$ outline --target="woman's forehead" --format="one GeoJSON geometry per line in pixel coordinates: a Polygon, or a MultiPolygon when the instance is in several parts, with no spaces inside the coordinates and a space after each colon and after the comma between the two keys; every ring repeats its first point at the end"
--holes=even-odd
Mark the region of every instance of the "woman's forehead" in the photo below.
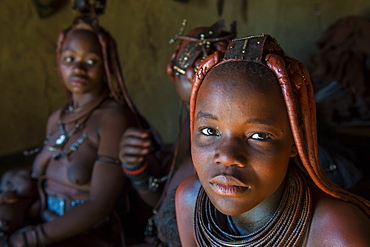
{"type": "Polygon", "coordinates": [[[66,37],[63,43],[63,48],[64,48],[76,45],[83,44],[83,46],[89,47],[90,49],[93,48],[100,52],[101,49],[99,41],[95,33],[91,32],[93,31],[86,30],[80,29],[82,30],[73,30],[67,33],[66,37]]]}

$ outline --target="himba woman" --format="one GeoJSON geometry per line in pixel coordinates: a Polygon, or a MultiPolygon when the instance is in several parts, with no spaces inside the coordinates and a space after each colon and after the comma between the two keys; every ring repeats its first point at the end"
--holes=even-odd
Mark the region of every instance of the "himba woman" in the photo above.
{"type": "Polygon", "coordinates": [[[113,209],[122,189],[125,179],[118,159],[120,138],[125,130],[129,127],[137,125],[139,118],[128,96],[124,86],[114,40],[98,23],[97,16],[104,11],[104,1],[97,1],[91,6],[88,1],[76,1],[74,7],[78,10],[78,15],[71,26],[60,33],[57,45],[57,55],[58,71],[67,96],[67,101],[64,107],[53,113],[48,119],[46,132],[47,136],[42,149],[34,161],[31,175],[33,179],[37,179],[40,187],[41,207],[41,223],[23,228],[8,237],[8,246],[115,246],[126,246],[120,234],[114,234],[112,228],[117,222],[113,215],[113,209]]]}
{"type": "MultiPolygon", "coordinates": [[[[167,147],[162,146],[160,152],[159,158],[162,168],[162,178],[153,178],[153,174],[147,169],[142,167],[153,166],[153,162],[158,159],[153,159],[153,153],[149,153],[153,150],[152,133],[149,131],[137,128],[131,128],[126,131],[122,140],[121,147],[120,157],[123,163],[123,169],[128,177],[143,199],[148,204],[152,206],[155,216],[149,222],[149,229],[154,233],[146,232],[150,235],[155,234],[156,227],[159,240],[158,246],[181,246],[177,230],[174,197],[177,186],[185,179],[194,174],[193,166],[190,155],[190,147],[189,124],[188,110],[190,99],[191,82],[196,70],[204,58],[216,51],[225,51],[229,42],[236,36],[235,23],[232,23],[230,31],[224,31],[224,20],[222,19],[208,27],[198,27],[191,30],[187,35],[183,36],[186,20],[184,20],[182,28],[179,33],[170,43],[180,40],[182,41],[176,48],[167,67],[167,73],[173,82],[180,97],[180,104],[179,129],[178,136],[172,149],[169,150],[170,155],[166,155],[168,151],[167,147]],[[142,169],[141,173],[133,174],[136,171],[142,169]],[[185,117],[180,113],[187,112],[185,117]],[[163,186],[158,183],[165,182],[163,186]]],[[[155,236],[147,239],[154,242],[158,242],[155,236]]]]}
{"type": "Polygon", "coordinates": [[[230,44],[224,56],[217,52],[205,59],[194,78],[190,104],[191,152],[196,174],[180,184],[176,194],[176,205],[177,219],[182,246],[370,246],[370,205],[369,201],[345,191],[334,184],[325,176],[318,162],[315,114],[315,104],[309,75],[303,65],[295,59],[289,58],[271,36],[262,34],[236,39],[230,44]]]}

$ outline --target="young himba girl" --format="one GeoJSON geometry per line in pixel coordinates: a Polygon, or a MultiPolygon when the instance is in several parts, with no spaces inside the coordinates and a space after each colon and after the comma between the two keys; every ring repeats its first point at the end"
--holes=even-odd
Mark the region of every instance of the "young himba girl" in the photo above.
{"type": "Polygon", "coordinates": [[[315,122],[315,107],[311,83],[308,73],[302,64],[295,60],[286,56],[274,39],[268,35],[256,35],[234,40],[229,46],[222,61],[219,52],[214,53],[203,62],[194,79],[190,105],[191,151],[196,174],[180,184],[176,194],[176,207],[178,226],[182,245],[187,247],[196,246],[370,246],[370,203],[364,199],[342,190],[326,178],[318,162],[315,122]]]}
{"type": "MultiPolygon", "coordinates": [[[[193,166],[190,155],[189,116],[182,118],[180,113],[180,124],[178,137],[174,145],[173,152],[171,149],[172,158],[167,162],[165,158],[170,156],[161,155],[160,161],[163,168],[162,173],[166,185],[158,188],[153,188],[149,182],[149,177],[154,175],[146,169],[141,174],[133,175],[132,172],[141,168],[146,164],[153,166],[150,152],[153,148],[150,131],[136,128],[130,128],[125,132],[122,140],[120,156],[123,163],[123,169],[128,177],[139,193],[144,201],[153,207],[155,215],[154,222],[158,232],[158,238],[167,246],[175,247],[180,246],[176,223],[174,199],[175,191],[180,182],[194,174],[193,166]]],[[[224,20],[221,19],[209,27],[197,27],[184,36],[182,34],[178,35],[174,38],[182,41],[176,48],[167,67],[167,72],[175,86],[181,101],[181,107],[185,106],[187,113],[190,101],[191,82],[195,72],[203,59],[217,50],[222,51],[226,51],[227,45],[236,35],[235,26],[235,22],[232,23],[230,32],[224,30],[224,20]]],[[[166,153],[165,148],[162,147],[162,155],[166,153]]],[[[153,184],[159,187],[159,184],[153,184]]]]}
{"type": "Polygon", "coordinates": [[[124,246],[124,241],[114,234],[112,227],[117,221],[113,216],[113,209],[122,189],[125,179],[118,160],[119,142],[125,129],[137,124],[135,110],[126,94],[113,38],[102,28],[98,25],[96,17],[96,9],[86,9],[81,14],[72,26],[61,33],[58,40],[57,53],[58,70],[67,95],[67,101],[65,106],[55,112],[49,117],[46,130],[47,136],[44,146],[34,161],[31,177],[38,180],[42,205],[41,214],[42,222],[35,226],[29,226],[9,236],[8,240],[9,246],[110,246],[114,243],[124,246]]]}

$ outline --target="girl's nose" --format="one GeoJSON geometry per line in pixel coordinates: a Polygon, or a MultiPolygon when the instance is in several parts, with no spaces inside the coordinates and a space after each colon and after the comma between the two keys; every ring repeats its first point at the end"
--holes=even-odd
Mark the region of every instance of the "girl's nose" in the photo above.
{"type": "Polygon", "coordinates": [[[245,151],[246,144],[242,139],[237,137],[231,138],[224,137],[224,140],[221,140],[217,148],[216,147],[216,152],[214,156],[214,163],[217,164],[222,164],[226,166],[233,166],[244,167],[247,165],[247,161],[246,150],[245,151]]]}

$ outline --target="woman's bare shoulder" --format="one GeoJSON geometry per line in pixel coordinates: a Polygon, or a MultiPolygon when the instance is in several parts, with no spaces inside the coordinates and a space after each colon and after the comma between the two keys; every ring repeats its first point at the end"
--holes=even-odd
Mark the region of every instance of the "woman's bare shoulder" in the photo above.
{"type": "Polygon", "coordinates": [[[124,107],[120,104],[115,101],[110,99],[111,100],[106,101],[95,113],[95,118],[100,119],[102,123],[113,122],[119,122],[120,124],[129,125],[135,120],[132,112],[128,109],[124,107]]]}
{"type": "Polygon", "coordinates": [[[124,108],[123,106],[119,104],[115,101],[111,99],[110,99],[106,101],[97,109],[96,114],[101,115],[108,115],[111,113],[118,113],[123,114],[124,112],[124,108]]]}
{"type": "Polygon", "coordinates": [[[48,120],[49,121],[57,121],[57,119],[59,119],[61,111],[61,109],[59,109],[55,111],[49,115],[48,120]]]}
{"type": "Polygon", "coordinates": [[[61,109],[59,109],[53,112],[53,113],[49,115],[47,122],[47,132],[50,132],[52,127],[52,126],[56,125],[57,122],[60,117],[60,115],[61,109]]]}
{"type": "Polygon", "coordinates": [[[309,233],[309,239],[311,243],[309,246],[370,246],[370,219],[358,207],[351,203],[333,197],[324,193],[318,189],[314,189],[313,192],[314,197],[313,216],[309,233]]]}

